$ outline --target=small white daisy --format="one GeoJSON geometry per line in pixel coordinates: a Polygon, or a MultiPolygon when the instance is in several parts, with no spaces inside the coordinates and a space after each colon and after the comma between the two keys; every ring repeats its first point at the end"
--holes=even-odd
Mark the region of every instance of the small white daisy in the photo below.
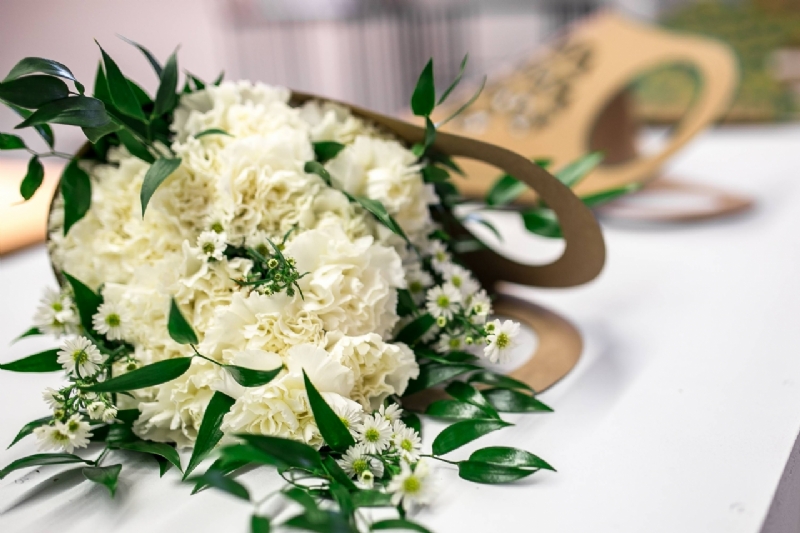
{"type": "Polygon", "coordinates": [[[454,335],[443,333],[440,338],[435,347],[436,351],[440,353],[447,353],[453,351],[458,351],[464,349],[464,344],[463,335],[454,335]]]}
{"type": "Polygon", "coordinates": [[[50,287],[47,287],[43,294],[34,316],[34,322],[35,326],[45,333],[58,336],[76,332],[78,324],[78,316],[75,310],[73,302],[69,296],[50,287]]]}
{"type": "Polygon", "coordinates": [[[455,264],[449,264],[442,274],[445,280],[449,282],[460,291],[463,297],[466,298],[480,290],[480,286],[467,269],[455,264]]]}
{"type": "Polygon", "coordinates": [[[384,472],[383,464],[379,460],[369,457],[363,444],[357,444],[350,447],[342,457],[342,458],[336,461],[349,477],[360,477],[364,472],[369,471],[378,477],[382,477],[384,472]]]}
{"type": "Polygon", "coordinates": [[[108,406],[104,411],[102,415],[102,422],[109,424],[115,421],[118,412],[116,408],[112,406],[108,406]]]}
{"type": "Polygon", "coordinates": [[[446,283],[440,286],[437,286],[429,290],[426,295],[426,307],[429,313],[435,317],[443,317],[448,320],[452,320],[454,312],[458,309],[458,306],[461,301],[461,294],[453,285],[446,283]]]}
{"type": "Polygon", "coordinates": [[[501,323],[500,320],[495,320],[486,325],[486,330],[488,333],[486,337],[487,344],[484,348],[484,354],[492,363],[505,362],[511,349],[516,346],[515,339],[519,333],[520,325],[512,320],[506,320],[501,323]]]}
{"type": "Polygon", "coordinates": [[[64,398],[59,391],[50,387],[48,387],[43,391],[42,396],[46,404],[53,410],[57,409],[61,409],[63,406],[64,398]]]}
{"type": "Polygon", "coordinates": [[[390,423],[378,414],[365,417],[362,423],[357,426],[357,432],[366,453],[371,454],[377,454],[389,447],[392,434],[392,428],[390,423]]]}
{"type": "Polygon", "coordinates": [[[427,271],[423,270],[421,266],[417,261],[406,266],[406,278],[408,289],[414,299],[415,303],[420,304],[425,300],[425,294],[428,287],[432,286],[434,282],[433,278],[427,271]]]}
{"type": "Polygon", "coordinates": [[[111,341],[124,339],[126,333],[130,322],[130,316],[128,312],[116,303],[106,302],[99,306],[97,312],[92,318],[94,329],[111,341]]]}
{"type": "Polygon", "coordinates": [[[363,411],[357,408],[350,403],[343,403],[345,402],[332,405],[332,409],[349,431],[353,437],[357,437],[358,434],[356,428],[362,421],[363,411]]]}
{"type": "Polygon", "coordinates": [[[488,295],[484,290],[480,290],[472,295],[468,300],[469,310],[469,314],[478,317],[485,318],[491,311],[491,301],[488,295]]]}
{"type": "Polygon", "coordinates": [[[425,461],[419,461],[413,471],[409,464],[405,462],[401,463],[401,472],[393,478],[387,487],[387,490],[392,493],[392,505],[398,505],[402,502],[403,507],[407,510],[416,505],[425,505],[431,501],[434,493],[434,488],[430,475],[428,466],[425,461]]]}
{"type": "Polygon", "coordinates": [[[57,361],[66,369],[68,373],[81,377],[87,377],[91,376],[97,372],[100,364],[104,362],[105,358],[94,344],[85,337],[80,336],[74,339],[65,340],[63,347],[58,353],[57,361]]]}
{"type": "Polygon", "coordinates": [[[223,253],[227,246],[226,241],[226,235],[224,232],[218,233],[214,231],[204,231],[197,237],[197,245],[200,250],[201,257],[217,260],[222,260],[224,256],[223,253]]]}
{"type": "Polygon", "coordinates": [[[57,421],[51,425],[41,426],[35,429],[34,433],[39,440],[39,448],[43,450],[63,450],[70,454],[77,448],[85,448],[89,443],[89,437],[91,437],[90,428],[89,424],[76,414],[71,417],[65,422],[57,421]]]}
{"type": "Polygon", "coordinates": [[[405,426],[401,427],[397,427],[393,439],[393,443],[395,447],[399,452],[404,460],[410,463],[419,462],[422,445],[419,433],[412,428],[405,426]]]}
{"type": "Polygon", "coordinates": [[[358,477],[359,483],[363,489],[369,489],[373,488],[375,476],[370,470],[364,470],[358,477]]]}
{"type": "Polygon", "coordinates": [[[397,403],[391,403],[387,406],[381,405],[379,408],[378,413],[379,415],[392,424],[393,424],[399,421],[403,411],[397,403]]]}
{"type": "Polygon", "coordinates": [[[86,411],[90,418],[94,420],[102,420],[103,415],[106,409],[106,404],[100,401],[96,401],[91,403],[86,407],[86,411]]]}
{"type": "Polygon", "coordinates": [[[438,272],[442,272],[448,268],[451,263],[452,258],[445,245],[442,241],[436,240],[430,240],[430,244],[427,251],[431,258],[431,264],[438,272]]]}

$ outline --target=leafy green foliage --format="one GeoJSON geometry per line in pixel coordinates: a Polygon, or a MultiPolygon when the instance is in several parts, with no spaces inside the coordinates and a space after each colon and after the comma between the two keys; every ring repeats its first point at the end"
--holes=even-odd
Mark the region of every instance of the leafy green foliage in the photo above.
{"type": "Polygon", "coordinates": [[[220,428],[224,417],[230,410],[235,402],[234,399],[217,390],[213,395],[206,409],[198,432],[197,437],[190,461],[184,474],[184,480],[191,473],[219,442],[223,435],[223,433],[220,428]]]}
{"type": "Polygon", "coordinates": [[[256,515],[251,516],[251,533],[270,533],[271,529],[271,523],[269,518],[267,517],[256,515]]]}
{"type": "Polygon", "coordinates": [[[463,420],[445,428],[435,439],[432,445],[434,455],[441,455],[454,450],[484,435],[502,428],[510,426],[511,424],[501,420],[463,420]]]}
{"type": "Polygon", "coordinates": [[[469,460],[474,461],[506,466],[540,469],[555,471],[553,467],[537,456],[527,451],[511,447],[488,447],[477,450],[470,456],[469,460]]]}
{"type": "Polygon", "coordinates": [[[445,392],[454,398],[462,402],[473,405],[480,409],[487,417],[499,419],[500,418],[497,412],[481,393],[470,385],[460,381],[453,381],[446,386],[445,392]]]}
{"type": "Polygon", "coordinates": [[[243,500],[250,501],[250,496],[248,490],[240,483],[216,470],[210,470],[200,476],[193,478],[194,481],[201,482],[206,485],[216,488],[243,500]]]}
{"type": "Polygon", "coordinates": [[[218,128],[212,128],[199,132],[193,136],[198,139],[206,136],[213,135],[222,135],[232,137],[232,135],[226,131],[218,128]]]}
{"type": "Polygon", "coordinates": [[[26,201],[33,197],[35,193],[41,185],[44,179],[44,168],[38,156],[33,156],[29,161],[27,172],[22,181],[20,187],[20,194],[26,201]]]}
{"type": "Polygon", "coordinates": [[[516,390],[497,388],[482,391],[482,395],[486,398],[488,402],[500,412],[512,412],[516,413],[525,412],[552,412],[552,409],[532,396],[523,393],[516,390]]]}
{"type": "Polygon", "coordinates": [[[24,338],[32,336],[42,335],[44,333],[37,327],[31,327],[12,341],[12,344],[24,338]]]}
{"type": "Polygon", "coordinates": [[[105,51],[98,43],[102,56],[108,87],[108,92],[116,109],[129,116],[137,119],[144,120],[145,116],[134,91],[126,77],[124,76],[116,63],[105,51]]]}
{"type": "Polygon", "coordinates": [[[570,163],[556,173],[555,177],[568,187],[573,187],[591,172],[603,159],[605,155],[601,152],[592,152],[570,163]]]}
{"type": "MultiPolygon", "coordinates": [[[[46,124],[34,126],[34,129],[51,149],[54,147],[55,140],[52,128],[46,124]]],[[[11,104],[7,105],[20,116],[24,119],[26,119],[32,115],[32,111],[11,104]]]]}
{"type": "Polygon", "coordinates": [[[160,185],[177,170],[181,163],[181,158],[162,158],[155,161],[148,170],[145,175],[140,195],[143,217],[152,196],[160,185]]]}
{"type": "Polygon", "coordinates": [[[304,381],[313,415],[322,437],[328,445],[335,451],[343,452],[356,443],[347,427],[339,417],[326,402],[303,370],[304,381]]]}
{"type": "Polygon", "coordinates": [[[92,194],[91,181],[87,173],[79,167],[77,159],[72,159],[66,166],[62,174],[60,181],[60,188],[64,201],[64,235],[66,235],[74,224],[85,216],[90,207],[92,194]]]}
{"type": "Polygon", "coordinates": [[[417,116],[426,117],[430,115],[436,104],[433,65],[432,58],[426,65],[419,78],[411,98],[411,104],[412,112],[417,116]]]}
{"type": "Polygon", "coordinates": [[[73,292],[75,304],[77,306],[82,326],[88,331],[93,331],[92,318],[97,312],[98,308],[102,303],[102,298],[90,288],[81,281],[67,273],[61,273],[71,286],[73,292]]]}
{"type": "Polygon", "coordinates": [[[221,365],[226,369],[236,382],[245,387],[256,387],[264,385],[270,382],[283,370],[282,366],[271,370],[265,371],[252,369],[234,365],[221,365]]]}
{"type": "Polygon", "coordinates": [[[15,135],[10,134],[0,133],[0,150],[10,150],[25,149],[26,146],[22,138],[15,135]]]}
{"type": "Polygon", "coordinates": [[[35,57],[27,57],[18,62],[11,70],[2,82],[8,82],[26,76],[39,73],[66,79],[73,81],[77,89],[82,95],[84,88],[77,80],[69,69],[64,65],[58,62],[47,59],[35,57]]]}
{"type": "Polygon", "coordinates": [[[388,212],[385,207],[380,201],[360,196],[353,196],[345,193],[351,201],[355,201],[376,217],[376,219],[394,233],[400,236],[408,242],[408,239],[400,225],[395,220],[388,212]]]}
{"type": "Polygon", "coordinates": [[[173,297],[170,304],[170,309],[168,319],[168,331],[171,338],[176,342],[180,344],[198,344],[198,338],[192,327],[184,317],[173,297]]]}
{"type": "Polygon", "coordinates": [[[103,382],[99,382],[83,389],[88,392],[120,392],[140,389],[157,385],[171,381],[183,375],[190,368],[192,357],[179,357],[150,364],[113,378],[103,382]]]}
{"type": "Polygon", "coordinates": [[[458,465],[460,477],[469,481],[480,483],[491,484],[508,483],[528,476],[536,472],[536,470],[478,462],[470,461],[461,461],[458,465]]]}
{"type": "Polygon", "coordinates": [[[552,210],[545,208],[537,208],[522,213],[522,219],[526,230],[532,233],[551,238],[562,238],[561,227],[555,214],[552,210]]]}
{"type": "Polygon", "coordinates": [[[581,197],[582,202],[589,207],[594,207],[609,202],[627,194],[637,191],[641,188],[641,184],[630,184],[625,186],[616,188],[609,189],[596,193],[581,197]]]}
{"type": "Polygon", "coordinates": [[[160,78],[162,73],[162,67],[159,62],[155,57],[148,49],[141,45],[123,36],[119,36],[122,40],[135,47],[143,54],[150,64],[158,77],[160,78]]]}
{"type": "Polygon", "coordinates": [[[24,468],[35,466],[53,465],[58,464],[82,463],[91,464],[91,462],[73,454],[63,453],[46,454],[36,454],[21,458],[12,462],[4,468],[0,470],[0,480],[4,479],[7,475],[14,471],[24,468]]]}
{"type": "Polygon", "coordinates": [[[0,365],[0,370],[30,373],[53,372],[63,370],[61,364],[57,362],[57,357],[58,349],[51,349],[14,361],[0,365]]]}
{"type": "Polygon", "coordinates": [[[153,442],[136,439],[137,440],[127,440],[116,443],[116,446],[122,449],[147,454],[165,459],[170,464],[174,465],[178,470],[182,470],[179,454],[174,447],[164,443],[153,442]]]}
{"type": "Polygon", "coordinates": [[[463,420],[468,419],[488,419],[493,418],[484,411],[475,405],[456,400],[437,400],[428,405],[425,412],[426,415],[445,419],[463,420]]]}
{"type": "Polygon", "coordinates": [[[420,372],[418,377],[410,382],[406,390],[405,395],[409,395],[432,387],[438,384],[449,380],[470,371],[479,369],[479,366],[468,364],[425,364],[420,366],[420,372]]]}
{"type": "Polygon", "coordinates": [[[23,426],[9,445],[7,449],[11,447],[22,439],[33,433],[33,431],[37,428],[47,424],[52,420],[52,416],[47,416],[30,422],[23,426]]]}
{"type": "Polygon", "coordinates": [[[14,127],[20,129],[28,127],[42,125],[49,123],[71,125],[82,127],[100,127],[106,125],[110,120],[102,101],[93,98],[84,96],[71,96],[55,100],[42,105],[22,122],[14,127]]]}
{"type": "Polygon", "coordinates": [[[437,124],[437,127],[441,127],[449,122],[458,116],[462,113],[477,100],[478,97],[482,92],[485,86],[487,80],[487,76],[484,76],[480,85],[474,94],[461,106],[453,113],[448,117],[442,121],[437,124]]]}
{"type": "Polygon", "coordinates": [[[525,191],[527,187],[524,183],[509,175],[505,174],[496,180],[486,195],[485,199],[485,203],[490,206],[503,206],[509,204],[525,191]]]}
{"type": "Polygon", "coordinates": [[[404,519],[388,519],[373,523],[371,527],[371,531],[388,530],[398,530],[396,529],[414,531],[421,533],[431,533],[428,529],[414,522],[404,519]]]}
{"type": "Polygon", "coordinates": [[[105,466],[88,466],[83,468],[82,472],[86,479],[104,486],[108,489],[112,498],[114,498],[117,488],[118,478],[122,468],[122,464],[115,464],[117,465],[105,466]]]}
{"type": "Polygon", "coordinates": [[[0,83],[0,100],[25,108],[37,108],[51,101],[66,98],[69,94],[69,90],[66,84],[62,80],[55,77],[43,75],[32,75],[0,83]]]}
{"type": "Polygon", "coordinates": [[[461,80],[465,71],[468,60],[468,54],[464,56],[460,65],[459,71],[456,77],[449,87],[445,90],[439,99],[437,105],[444,103],[453,90],[457,87],[461,80]]]}
{"type": "Polygon", "coordinates": [[[332,181],[331,176],[321,163],[317,161],[307,161],[304,166],[304,172],[311,174],[315,174],[322,178],[325,183],[331,185],[332,181]]]}
{"type": "Polygon", "coordinates": [[[417,342],[435,323],[435,318],[431,315],[426,313],[416,318],[411,322],[402,328],[396,337],[396,341],[411,345],[417,342]]]}
{"type": "Polygon", "coordinates": [[[323,164],[337,156],[345,147],[343,144],[332,141],[321,141],[315,142],[313,144],[316,159],[319,163],[323,164]]]}
{"type": "Polygon", "coordinates": [[[318,472],[322,470],[322,465],[319,453],[308,445],[287,439],[276,437],[261,435],[240,434],[236,435],[254,448],[263,452],[279,463],[313,472],[318,472]]]}
{"type": "Polygon", "coordinates": [[[160,75],[160,83],[156,95],[153,115],[159,116],[172,111],[178,105],[178,97],[177,93],[178,77],[177,51],[171,54],[160,75]]]}
{"type": "Polygon", "coordinates": [[[504,375],[488,371],[483,371],[472,374],[467,380],[468,383],[478,383],[500,388],[515,389],[520,389],[529,391],[533,393],[533,389],[527,384],[523,382],[504,375]]]}

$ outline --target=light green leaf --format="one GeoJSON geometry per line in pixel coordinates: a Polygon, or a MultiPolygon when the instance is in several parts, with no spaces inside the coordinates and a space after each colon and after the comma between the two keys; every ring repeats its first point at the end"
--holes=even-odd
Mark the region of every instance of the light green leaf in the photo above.
{"type": "Polygon", "coordinates": [[[123,449],[155,456],[163,458],[179,470],[182,470],[179,454],[174,447],[164,443],[146,441],[145,440],[127,440],[115,442],[113,446],[123,449]]]}
{"type": "Polygon", "coordinates": [[[40,161],[38,156],[33,156],[29,161],[27,172],[20,185],[20,194],[26,201],[33,197],[33,196],[43,182],[44,178],[44,168],[40,161]]]}
{"type": "Polygon", "coordinates": [[[79,167],[77,159],[72,159],[66,166],[61,176],[60,183],[60,188],[64,201],[64,235],[67,235],[73,225],[85,216],[91,206],[92,190],[91,181],[87,173],[79,167]]]}
{"type": "Polygon", "coordinates": [[[527,451],[511,447],[487,447],[475,451],[470,457],[470,461],[474,461],[514,467],[555,470],[551,465],[537,456],[527,451]]]}
{"type": "Polygon", "coordinates": [[[388,519],[373,523],[371,527],[372,531],[384,530],[393,529],[391,530],[399,529],[413,531],[420,533],[431,533],[428,529],[417,523],[404,519],[388,519]]]}
{"type": "Polygon", "coordinates": [[[181,163],[181,158],[160,158],[150,167],[145,175],[140,195],[142,208],[142,216],[144,216],[145,211],[152,196],[158,187],[171,175],[177,170],[181,163]]]}
{"type": "Polygon", "coordinates": [[[468,108],[479,96],[483,90],[485,86],[487,79],[485,75],[479,87],[469,100],[466,102],[447,118],[444,120],[436,124],[436,128],[440,128],[458,116],[468,108]]]}
{"type": "Polygon", "coordinates": [[[503,206],[512,202],[526,190],[527,186],[512,176],[506,174],[497,179],[485,197],[485,203],[490,206],[503,206]]]}
{"type": "Polygon", "coordinates": [[[212,128],[199,132],[193,136],[198,139],[210,135],[222,135],[226,136],[233,137],[231,134],[224,130],[217,128],[212,128]]]}
{"type": "Polygon", "coordinates": [[[106,487],[109,491],[113,499],[115,497],[119,474],[122,468],[122,464],[115,464],[117,465],[103,466],[88,466],[83,468],[82,472],[85,477],[92,482],[100,484],[106,487]]]}
{"type": "Polygon", "coordinates": [[[551,408],[533,397],[515,390],[499,388],[482,391],[482,394],[492,406],[501,412],[510,412],[514,413],[529,412],[552,412],[551,408]]]}
{"type": "Polygon", "coordinates": [[[432,450],[435,455],[441,455],[454,450],[484,435],[502,428],[513,425],[502,420],[463,420],[445,428],[435,439],[432,445],[432,450]]]}
{"type": "Polygon", "coordinates": [[[184,474],[185,480],[218,443],[223,436],[223,433],[220,428],[224,417],[230,410],[235,402],[234,399],[219,391],[215,391],[207,407],[198,431],[197,437],[190,461],[184,474]]]}
{"type": "Polygon", "coordinates": [[[316,161],[322,164],[336,157],[345,147],[343,144],[331,141],[320,141],[313,143],[316,161]]]}
{"type": "Polygon", "coordinates": [[[10,448],[22,439],[31,434],[37,428],[47,424],[53,420],[52,416],[47,416],[30,422],[21,428],[21,429],[6,449],[10,448]]]}
{"type": "Polygon", "coordinates": [[[339,417],[326,402],[303,370],[305,387],[313,414],[316,423],[322,437],[328,446],[333,450],[339,452],[345,452],[349,447],[354,445],[355,441],[348,428],[339,417]]]}
{"type": "Polygon", "coordinates": [[[87,392],[124,392],[153,386],[168,382],[181,376],[190,368],[192,357],[179,357],[153,363],[105,381],[97,383],[83,389],[87,392]]]}
{"type": "Polygon", "coordinates": [[[437,104],[440,105],[445,102],[447,98],[460,82],[463,76],[468,60],[468,54],[464,56],[460,65],[459,71],[456,77],[449,87],[447,88],[441,96],[437,104]]]}
{"type": "Polygon", "coordinates": [[[180,344],[198,344],[198,338],[192,327],[184,317],[173,297],[170,304],[170,310],[168,320],[168,331],[171,338],[176,342],[180,344]]]}
{"type": "Polygon", "coordinates": [[[236,436],[257,449],[267,454],[278,462],[287,466],[299,468],[315,472],[319,472],[323,470],[319,452],[305,444],[291,440],[277,437],[262,435],[238,434],[236,436]]]}
{"type": "Polygon", "coordinates": [[[396,336],[395,341],[404,343],[408,345],[412,345],[415,343],[432,328],[436,321],[434,317],[428,313],[421,315],[405,326],[400,331],[396,336]]]}
{"type": "Polygon", "coordinates": [[[440,364],[425,364],[420,366],[420,372],[418,377],[410,382],[404,395],[409,395],[432,387],[467,372],[480,369],[481,367],[475,365],[469,364],[444,365],[440,364]]]}
{"type": "Polygon", "coordinates": [[[433,65],[433,59],[430,59],[424,68],[420,75],[411,98],[411,106],[413,113],[417,116],[421,116],[426,117],[430,115],[436,105],[433,65]]]}
{"type": "Polygon", "coordinates": [[[534,392],[532,388],[527,384],[507,376],[498,374],[488,371],[481,371],[470,376],[467,381],[469,383],[479,383],[499,388],[514,389],[521,389],[534,392]]]}
{"type": "Polygon", "coordinates": [[[111,99],[114,105],[118,110],[127,115],[142,120],[147,120],[135,94],[128,81],[112,58],[108,55],[102,47],[97,43],[102,55],[108,89],[111,99]]]}
{"type": "Polygon", "coordinates": [[[83,327],[88,331],[93,331],[93,323],[92,318],[97,312],[98,307],[102,304],[102,298],[90,288],[76,278],[63,271],[63,275],[69,283],[73,291],[75,305],[77,306],[83,327]]]}
{"type": "Polygon", "coordinates": [[[463,479],[477,483],[492,484],[508,483],[531,475],[537,471],[536,469],[521,468],[474,461],[469,460],[459,462],[459,476],[463,479]]]}
{"type": "Polygon", "coordinates": [[[613,200],[641,189],[641,184],[636,183],[634,184],[630,184],[622,187],[610,189],[593,194],[580,197],[583,203],[589,207],[594,207],[613,200]]]}
{"type": "Polygon", "coordinates": [[[55,77],[43,75],[32,75],[0,83],[0,100],[25,108],[37,108],[49,102],[65,98],[69,95],[69,89],[63,81],[55,77]]]}
{"type": "Polygon", "coordinates": [[[51,349],[20,359],[4,364],[0,364],[0,370],[4,370],[16,372],[34,373],[53,372],[63,370],[61,364],[57,362],[57,354],[60,349],[51,349]]]}
{"type": "Polygon", "coordinates": [[[460,420],[475,419],[488,419],[493,418],[475,405],[455,400],[445,400],[433,401],[426,409],[425,414],[431,416],[446,419],[460,420]]]}
{"type": "Polygon", "coordinates": [[[26,145],[22,138],[15,135],[10,134],[0,133],[0,150],[8,150],[25,149],[26,145]]]}
{"type": "Polygon", "coordinates": [[[604,156],[603,152],[594,152],[584,156],[560,169],[554,176],[565,185],[571,188],[579,182],[585,177],[603,160],[604,156]]]}
{"type": "Polygon", "coordinates": [[[360,490],[353,494],[353,503],[356,508],[365,507],[388,507],[392,506],[391,499],[393,495],[376,490],[360,490]]]}
{"type": "Polygon", "coordinates": [[[270,533],[271,527],[270,519],[267,517],[256,515],[252,515],[251,520],[251,533],[270,533]]]}
{"type": "Polygon", "coordinates": [[[135,47],[141,51],[148,61],[152,67],[158,77],[160,78],[162,73],[162,68],[159,62],[155,57],[148,49],[141,45],[123,36],[118,35],[119,38],[135,47]]]}
{"type": "Polygon", "coordinates": [[[368,211],[374,215],[381,223],[393,232],[408,241],[408,239],[403,230],[395,220],[388,212],[385,207],[380,201],[364,197],[351,197],[368,211]]]}
{"type": "Polygon", "coordinates": [[[229,477],[216,470],[210,470],[202,475],[191,479],[192,480],[221,490],[246,501],[250,501],[250,496],[248,491],[243,485],[229,477]]]}
{"type": "Polygon", "coordinates": [[[271,370],[265,371],[252,369],[234,365],[221,365],[226,369],[236,382],[245,387],[256,387],[264,385],[270,382],[283,370],[283,366],[271,370]]]}
{"type": "Polygon", "coordinates": [[[170,55],[163,70],[160,75],[160,83],[156,94],[153,116],[159,116],[172,111],[177,106],[178,102],[177,88],[178,82],[177,50],[170,55]]]}
{"type": "Polygon", "coordinates": [[[106,125],[110,119],[101,100],[84,96],[71,96],[49,102],[41,106],[21,123],[14,127],[18,129],[50,123],[72,125],[82,127],[100,127],[106,125]]]}
{"type": "Polygon", "coordinates": [[[307,161],[304,166],[304,172],[311,174],[315,174],[322,178],[324,182],[330,186],[332,184],[332,180],[330,175],[323,165],[317,161],[307,161]]]}
{"type": "Polygon", "coordinates": [[[53,453],[51,454],[36,454],[21,458],[13,462],[0,470],[0,480],[4,479],[7,475],[14,471],[27,467],[59,464],[82,463],[91,464],[91,461],[86,460],[76,455],[64,453],[53,453]]]}

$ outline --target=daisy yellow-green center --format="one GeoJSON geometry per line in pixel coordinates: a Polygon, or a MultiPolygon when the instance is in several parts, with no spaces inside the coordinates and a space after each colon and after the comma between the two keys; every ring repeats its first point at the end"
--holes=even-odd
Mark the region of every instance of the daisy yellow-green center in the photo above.
{"type": "Polygon", "coordinates": [[[215,250],[215,245],[212,243],[204,243],[202,247],[203,252],[207,254],[212,254],[215,250]]]}
{"type": "Polygon", "coordinates": [[[58,442],[62,442],[66,443],[70,440],[70,436],[60,431],[55,431],[52,436],[53,439],[58,442]]]}
{"type": "Polygon", "coordinates": [[[369,428],[364,434],[364,439],[369,442],[373,443],[378,441],[380,438],[380,434],[378,430],[374,428],[369,428]]]}
{"type": "Polygon", "coordinates": [[[460,340],[457,338],[451,338],[449,341],[449,347],[452,349],[458,349],[460,346],[460,340]]]}
{"type": "Polygon", "coordinates": [[[77,350],[72,353],[72,357],[76,365],[82,365],[88,361],[88,356],[84,350],[77,350]]]}
{"type": "Polygon", "coordinates": [[[61,302],[54,302],[51,307],[54,311],[59,312],[63,310],[63,306],[61,302]]]}
{"type": "Polygon", "coordinates": [[[405,439],[401,441],[400,445],[401,449],[408,452],[412,451],[413,447],[413,443],[409,439],[405,439]]]}
{"type": "Polygon", "coordinates": [[[412,281],[409,285],[409,291],[413,293],[418,293],[422,291],[424,287],[423,286],[421,282],[417,281],[412,281]]]}
{"type": "Polygon", "coordinates": [[[449,307],[450,303],[450,298],[445,295],[441,295],[436,299],[437,305],[441,308],[445,308],[449,307]]]}
{"type": "Polygon", "coordinates": [[[363,458],[359,458],[354,461],[352,466],[354,471],[358,475],[360,475],[368,469],[367,460],[363,458]]]}
{"type": "Polygon", "coordinates": [[[505,332],[501,332],[501,333],[497,335],[496,344],[499,348],[503,349],[507,347],[509,345],[510,341],[510,340],[508,336],[505,332]]]}
{"type": "Polygon", "coordinates": [[[211,230],[218,234],[223,232],[224,229],[221,223],[217,222],[215,222],[211,224],[211,230]]]}
{"type": "Polygon", "coordinates": [[[113,313],[106,316],[105,321],[106,324],[111,327],[116,327],[120,326],[121,322],[121,320],[118,314],[113,313]]]}
{"type": "Polygon", "coordinates": [[[415,494],[419,492],[421,487],[421,483],[417,477],[412,475],[407,478],[403,481],[403,491],[407,494],[415,494]]]}

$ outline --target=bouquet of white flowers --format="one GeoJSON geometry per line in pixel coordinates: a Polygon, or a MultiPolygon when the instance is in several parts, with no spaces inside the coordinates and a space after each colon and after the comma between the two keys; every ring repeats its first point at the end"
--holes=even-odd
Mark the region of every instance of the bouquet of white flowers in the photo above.
{"type": "MultiPolygon", "coordinates": [[[[24,116],[20,127],[36,127],[52,151],[36,154],[16,135],[0,134],[1,148],[29,150],[32,156],[20,193],[28,200],[42,183],[41,157],[57,155],[48,122],[81,126],[90,143],[66,165],[50,213],[48,247],[61,288],[47,290],[28,335],[48,334],[63,338],[61,347],[0,366],[11,371],[65,371],[66,383],[43,393],[52,414],[25,426],[14,442],[34,433],[41,447],[59,452],[25,457],[0,470],[0,478],[27,465],[85,462],[84,475],[114,491],[122,465],[106,465],[109,451],[125,450],[154,455],[163,471],[174,465],[200,489],[210,485],[249,500],[248,491],[232,475],[249,464],[274,466],[292,485],[280,494],[301,504],[303,510],[285,524],[318,531],[420,526],[404,518],[409,505],[426,503],[431,493],[425,456],[436,458],[505,425],[498,412],[549,411],[526,384],[484,369],[478,360],[504,361],[517,342],[519,323],[492,318],[491,298],[453,253],[472,244],[452,209],[459,199],[449,173],[460,169],[436,143],[436,126],[428,119],[436,103],[431,63],[424,69],[411,101],[414,112],[427,120],[416,141],[349,107],[249,81],[204,83],[190,75],[180,92],[175,54],[162,66],[141,46],[161,80],[154,99],[127,77],[104,51],[91,98],[65,65],[40,58],[24,58],[0,84],[0,99],[24,116]],[[431,455],[422,451],[419,417],[402,407],[403,398],[447,382],[448,399],[429,404],[429,414],[456,421],[436,438],[431,455]],[[360,507],[396,506],[401,518],[369,524],[360,507]],[[212,452],[217,459],[201,476],[188,477],[212,452]],[[95,443],[103,450],[93,460],[74,453],[95,443]],[[184,469],[176,448],[192,449],[184,469]]],[[[509,482],[552,467],[528,451],[491,446],[458,463],[460,477],[482,483],[509,482]]],[[[253,531],[268,531],[269,519],[254,510],[253,531]]]]}

